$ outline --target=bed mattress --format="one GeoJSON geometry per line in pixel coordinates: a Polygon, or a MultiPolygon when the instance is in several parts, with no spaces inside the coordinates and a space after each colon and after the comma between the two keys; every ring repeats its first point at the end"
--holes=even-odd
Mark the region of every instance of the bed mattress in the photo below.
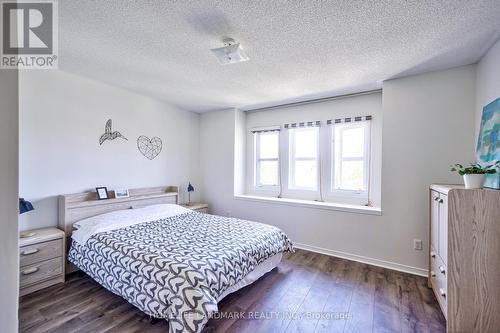
{"type": "Polygon", "coordinates": [[[138,223],[102,232],[95,232],[79,242],[73,239],[68,258],[74,264],[107,289],[121,296],[147,314],[157,318],[166,318],[169,322],[170,332],[200,332],[212,313],[217,311],[217,302],[229,293],[251,282],[272,268],[281,252],[293,250],[291,241],[280,229],[265,224],[189,211],[176,215],[151,221],[138,223]]]}

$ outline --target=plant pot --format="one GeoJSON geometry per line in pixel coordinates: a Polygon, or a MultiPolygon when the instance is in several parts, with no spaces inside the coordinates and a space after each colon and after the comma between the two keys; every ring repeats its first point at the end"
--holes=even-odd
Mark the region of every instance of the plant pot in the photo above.
{"type": "Polygon", "coordinates": [[[483,188],[483,186],[485,179],[485,175],[483,174],[467,174],[463,175],[466,190],[467,189],[479,189],[483,188]]]}

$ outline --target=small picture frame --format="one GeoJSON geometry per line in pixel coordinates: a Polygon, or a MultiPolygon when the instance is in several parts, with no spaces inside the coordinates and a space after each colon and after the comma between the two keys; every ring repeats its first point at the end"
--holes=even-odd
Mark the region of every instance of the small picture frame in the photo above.
{"type": "Polygon", "coordinates": [[[104,200],[109,199],[109,196],[108,191],[106,187],[96,187],[97,197],[98,200],[104,200]]]}
{"type": "Polygon", "coordinates": [[[129,190],[127,189],[115,189],[114,194],[115,192],[115,198],[119,199],[120,198],[128,198],[129,196],[129,190]]]}

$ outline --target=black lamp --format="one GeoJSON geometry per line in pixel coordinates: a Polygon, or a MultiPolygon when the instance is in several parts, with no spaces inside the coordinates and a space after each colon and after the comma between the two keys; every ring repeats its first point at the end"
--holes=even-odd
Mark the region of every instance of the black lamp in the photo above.
{"type": "MultiPolygon", "coordinates": [[[[31,202],[28,201],[23,198],[19,198],[19,214],[23,214],[34,210],[34,208],[31,202]]],[[[27,238],[36,235],[36,233],[34,232],[21,232],[20,237],[23,238],[27,238]]]]}
{"type": "Polygon", "coordinates": [[[28,201],[23,198],[19,198],[19,206],[20,214],[23,214],[30,211],[34,210],[34,208],[31,202],[28,201]]]}
{"type": "Polygon", "coordinates": [[[191,204],[190,197],[190,193],[195,191],[195,190],[191,183],[189,181],[189,184],[187,188],[188,194],[188,204],[186,205],[190,206],[191,204]]]}

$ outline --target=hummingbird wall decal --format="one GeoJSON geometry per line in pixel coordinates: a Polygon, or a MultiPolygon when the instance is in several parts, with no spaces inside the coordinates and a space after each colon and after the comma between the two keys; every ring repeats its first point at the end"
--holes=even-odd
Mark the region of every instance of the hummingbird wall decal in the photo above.
{"type": "Polygon", "coordinates": [[[100,136],[99,143],[101,146],[105,141],[110,140],[115,140],[116,138],[120,138],[128,141],[128,139],[119,132],[117,131],[112,131],[112,119],[108,119],[105,126],[105,133],[100,136]]]}

